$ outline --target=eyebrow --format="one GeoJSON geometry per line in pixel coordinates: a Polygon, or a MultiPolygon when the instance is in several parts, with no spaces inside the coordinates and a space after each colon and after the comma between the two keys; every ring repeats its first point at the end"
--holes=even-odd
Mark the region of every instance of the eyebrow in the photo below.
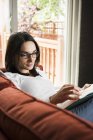
{"type": "MultiPolygon", "coordinates": [[[[21,51],[21,52],[26,53],[31,53],[26,51],[21,51]]],[[[30,52],[33,53],[38,51],[36,50],[32,51],[34,52],[30,52]]]]}

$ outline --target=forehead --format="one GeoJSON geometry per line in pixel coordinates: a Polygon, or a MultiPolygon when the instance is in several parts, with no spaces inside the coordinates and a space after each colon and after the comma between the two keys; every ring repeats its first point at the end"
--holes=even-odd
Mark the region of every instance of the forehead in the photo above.
{"type": "Polygon", "coordinates": [[[30,41],[26,41],[28,42],[24,42],[21,47],[21,51],[32,52],[36,50],[36,46],[35,46],[34,42],[30,41]]]}

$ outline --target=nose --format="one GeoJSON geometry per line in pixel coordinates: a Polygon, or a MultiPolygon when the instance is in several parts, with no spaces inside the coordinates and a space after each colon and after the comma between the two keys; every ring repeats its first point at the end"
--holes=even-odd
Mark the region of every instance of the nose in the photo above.
{"type": "Polygon", "coordinates": [[[32,57],[31,54],[28,58],[29,61],[32,62],[32,57]]]}

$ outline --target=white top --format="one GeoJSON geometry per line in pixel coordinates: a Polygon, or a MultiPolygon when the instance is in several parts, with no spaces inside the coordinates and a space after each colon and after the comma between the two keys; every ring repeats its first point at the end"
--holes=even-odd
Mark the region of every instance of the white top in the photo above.
{"type": "Polygon", "coordinates": [[[56,93],[56,89],[55,88],[51,82],[46,76],[43,71],[42,71],[38,69],[37,68],[37,72],[41,75],[39,75],[35,77],[30,76],[26,76],[16,73],[6,72],[4,73],[8,79],[9,79],[13,82],[15,86],[28,94],[33,96],[44,101],[49,102],[49,97],[55,94],[56,93]]]}

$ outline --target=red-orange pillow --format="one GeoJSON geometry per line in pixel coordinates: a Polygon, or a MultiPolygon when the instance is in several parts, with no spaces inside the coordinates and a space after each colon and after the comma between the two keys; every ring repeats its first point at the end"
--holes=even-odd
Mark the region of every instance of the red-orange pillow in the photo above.
{"type": "MultiPolygon", "coordinates": [[[[19,90],[14,87],[10,86],[8,86],[8,87],[1,90],[0,93],[0,129],[7,135],[9,139],[14,140],[63,140],[61,139],[66,140],[93,140],[93,124],[85,121],[77,117],[71,113],[67,111],[63,110],[60,109],[55,106],[46,103],[36,99],[33,97],[27,95],[23,92],[19,90]]],[[[5,81],[8,82],[8,81],[9,80],[5,81]]]]}
{"type": "Polygon", "coordinates": [[[4,133],[3,135],[3,131],[2,133],[0,129],[0,140],[9,140],[5,135],[4,133]]]}
{"type": "Polygon", "coordinates": [[[1,90],[10,86],[14,86],[12,82],[9,80],[8,80],[5,78],[1,76],[0,77],[0,90],[1,90]]]}

